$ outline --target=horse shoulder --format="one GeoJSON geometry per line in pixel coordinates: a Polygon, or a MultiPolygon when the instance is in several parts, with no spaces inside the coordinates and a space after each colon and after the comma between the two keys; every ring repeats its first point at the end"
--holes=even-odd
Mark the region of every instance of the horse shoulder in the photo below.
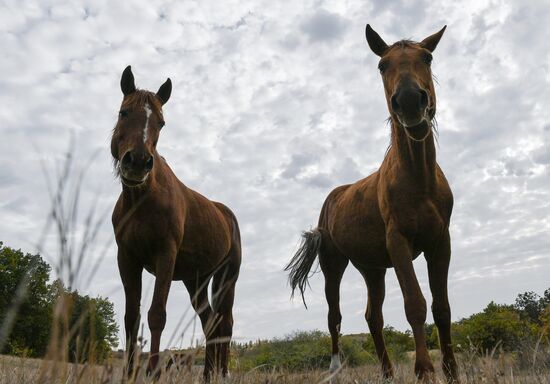
{"type": "Polygon", "coordinates": [[[183,244],[183,249],[189,251],[198,250],[202,253],[222,253],[228,251],[231,243],[231,226],[227,216],[227,212],[231,212],[225,205],[211,201],[200,193],[187,188],[187,204],[183,244]]]}

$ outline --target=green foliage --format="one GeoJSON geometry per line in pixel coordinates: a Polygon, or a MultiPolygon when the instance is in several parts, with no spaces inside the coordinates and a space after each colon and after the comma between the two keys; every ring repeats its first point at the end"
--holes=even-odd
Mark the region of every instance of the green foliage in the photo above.
{"type": "Polygon", "coordinates": [[[6,247],[0,241],[0,324],[2,324],[9,311],[13,310],[12,301],[19,285],[25,274],[30,273],[30,279],[25,292],[24,299],[19,308],[17,317],[7,342],[1,353],[20,355],[32,357],[41,356],[45,353],[50,334],[51,312],[51,302],[48,298],[49,288],[48,282],[50,270],[49,265],[38,255],[25,254],[21,251],[6,247]]]}
{"type": "MultiPolygon", "coordinates": [[[[396,360],[405,360],[407,352],[415,350],[414,340],[411,331],[407,330],[402,332],[390,326],[386,326],[384,329],[384,337],[388,353],[391,359],[396,360]]],[[[364,347],[370,354],[376,358],[376,352],[374,342],[370,333],[362,336],[365,338],[364,347]]]]}
{"type": "MultiPolygon", "coordinates": [[[[312,331],[310,332],[299,332],[289,335],[284,338],[247,344],[235,344],[237,359],[237,363],[241,368],[246,369],[262,366],[268,369],[277,368],[282,368],[293,371],[320,368],[326,368],[330,363],[330,353],[331,343],[330,338],[327,334],[320,331],[312,331]]],[[[362,351],[361,344],[353,340],[350,340],[342,343],[343,354],[350,360],[350,364],[359,365],[365,361],[365,357],[361,355],[362,351]]]]}
{"type": "MultiPolygon", "coordinates": [[[[297,332],[280,339],[243,344],[233,344],[236,356],[233,364],[245,370],[261,366],[267,369],[282,368],[292,371],[300,371],[314,369],[326,369],[330,363],[331,340],[329,335],[320,331],[312,331],[310,332],[297,332]]],[[[340,338],[340,352],[344,362],[349,366],[353,367],[362,365],[368,362],[377,362],[377,356],[371,334],[360,334],[358,335],[345,335],[340,338]]],[[[407,351],[414,350],[414,343],[410,332],[401,332],[387,326],[384,330],[390,356],[399,360],[404,359],[407,351]]]]}
{"type": "Polygon", "coordinates": [[[16,321],[10,334],[6,345],[1,353],[33,357],[39,357],[44,356],[51,338],[52,322],[52,312],[55,304],[61,295],[70,295],[71,308],[65,308],[69,313],[69,329],[73,330],[69,345],[69,358],[73,361],[88,361],[92,356],[95,361],[103,361],[110,352],[111,348],[116,348],[117,344],[118,327],[114,318],[114,305],[106,299],[101,297],[93,298],[81,295],[76,291],[68,291],[58,279],[51,284],[48,284],[51,268],[39,255],[25,254],[19,250],[14,250],[5,246],[0,241],[0,324],[2,324],[8,312],[12,306],[12,302],[21,281],[26,273],[30,273],[30,280],[26,287],[24,299],[17,313],[16,321]]]}
{"type": "Polygon", "coordinates": [[[75,336],[70,338],[69,347],[69,357],[71,361],[83,362],[92,360],[100,362],[107,358],[112,348],[116,348],[118,344],[117,333],[118,335],[118,327],[114,319],[114,307],[112,303],[101,297],[93,298],[81,295],[76,291],[66,291],[65,293],[69,295],[72,306],[69,328],[77,330],[75,336]]]}
{"type": "Polygon", "coordinates": [[[519,313],[521,317],[535,324],[540,325],[542,324],[542,316],[546,309],[550,304],[550,289],[547,289],[541,298],[537,293],[530,291],[518,295],[515,302],[514,307],[519,313]]]}
{"type": "Polygon", "coordinates": [[[518,350],[525,340],[533,338],[536,330],[528,321],[521,319],[519,314],[512,305],[501,305],[490,302],[482,312],[461,320],[457,323],[454,323],[452,328],[454,344],[460,347],[458,349],[468,349],[472,346],[482,353],[490,352],[496,349],[500,346],[503,350],[508,351],[518,350]]]}
{"type": "Polygon", "coordinates": [[[313,331],[311,332],[298,332],[281,339],[276,339],[269,341],[260,341],[249,347],[240,348],[239,353],[239,365],[245,369],[250,369],[254,367],[263,366],[269,369],[274,367],[297,371],[296,370],[310,369],[323,367],[330,362],[330,354],[326,352],[330,350],[330,339],[326,334],[319,331],[313,331]]]}
{"type": "Polygon", "coordinates": [[[438,332],[437,328],[434,323],[428,323],[425,325],[425,329],[427,341],[427,346],[429,350],[438,349],[439,349],[439,339],[438,332]]]}

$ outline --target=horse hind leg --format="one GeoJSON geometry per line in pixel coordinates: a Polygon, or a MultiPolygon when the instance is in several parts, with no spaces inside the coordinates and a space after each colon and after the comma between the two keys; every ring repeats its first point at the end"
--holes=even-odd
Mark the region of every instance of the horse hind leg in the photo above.
{"type": "Polygon", "coordinates": [[[230,349],[233,327],[233,319],[232,310],[234,302],[235,291],[235,287],[239,272],[241,256],[240,244],[236,244],[232,248],[229,254],[228,262],[225,266],[215,273],[212,285],[212,295],[213,307],[218,321],[217,325],[216,356],[216,365],[218,372],[221,372],[222,377],[228,377],[229,373],[228,368],[230,349]]]}
{"type": "Polygon", "coordinates": [[[382,365],[382,371],[385,379],[392,379],[394,375],[393,368],[387,351],[383,334],[383,317],[382,308],[385,295],[385,280],[386,268],[380,269],[373,269],[362,271],[363,276],[367,285],[368,291],[368,301],[365,316],[371,335],[373,339],[378,357],[382,365]]]}
{"type": "Polygon", "coordinates": [[[215,346],[213,341],[216,337],[215,332],[215,323],[216,319],[208,298],[208,287],[210,280],[210,276],[203,278],[198,278],[194,281],[183,281],[189,293],[192,306],[199,317],[206,340],[205,357],[205,362],[203,375],[206,383],[208,382],[214,367],[215,355],[215,346]]]}
{"type": "Polygon", "coordinates": [[[325,294],[328,306],[328,326],[332,344],[331,357],[330,372],[336,372],[341,368],[341,364],[339,354],[339,336],[342,318],[340,310],[340,284],[345,270],[350,260],[340,253],[325,233],[319,253],[319,261],[325,280],[325,294]]]}

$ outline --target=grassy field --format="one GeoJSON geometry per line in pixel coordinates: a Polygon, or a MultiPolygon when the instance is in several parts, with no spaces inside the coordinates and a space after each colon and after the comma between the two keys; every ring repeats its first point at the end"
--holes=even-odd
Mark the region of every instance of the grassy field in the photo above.
{"type": "MultiPolygon", "coordinates": [[[[113,359],[103,365],[80,365],[34,359],[27,359],[8,356],[0,356],[0,383],[12,384],[20,383],[118,383],[122,381],[123,376],[122,359],[113,359]]],[[[265,384],[276,383],[286,384],[327,383],[384,383],[379,373],[379,365],[369,364],[355,368],[344,368],[334,376],[327,371],[317,370],[298,373],[285,372],[274,367],[261,366],[247,371],[232,370],[230,379],[222,380],[218,378],[212,379],[213,383],[265,384]]],[[[462,383],[500,383],[507,384],[516,383],[535,384],[550,383],[550,370],[538,371],[536,367],[524,370],[519,369],[511,356],[504,355],[498,358],[490,356],[460,356],[459,361],[462,383]]],[[[162,373],[158,381],[146,376],[143,368],[131,382],[136,383],[202,383],[202,368],[198,366],[187,366],[179,367],[173,366],[162,373]]],[[[397,384],[417,383],[413,373],[413,360],[396,365],[396,377],[393,382],[397,384]]],[[[444,383],[438,361],[434,383],[444,383]]]]}

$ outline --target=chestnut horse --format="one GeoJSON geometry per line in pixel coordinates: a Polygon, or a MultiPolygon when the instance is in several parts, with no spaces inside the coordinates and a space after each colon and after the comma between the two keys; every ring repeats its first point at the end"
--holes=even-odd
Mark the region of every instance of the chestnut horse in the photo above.
{"type": "Polygon", "coordinates": [[[160,87],[157,93],[136,89],[130,65],[122,73],[121,88],[124,96],[115,128],[112,136],[111,149],[116,171],[122,183],[122,191],[114,209],[112,218],[118,250],[118,264],[126,298],[125,317],[125,327],[129,360],[128,373],[133,373],[133,361],[140,318],[140,305],[142,285],[142,272],[144,268],[156,277],[152,302],[148,314],[148,321],[151,334],[151,352],[147,373],[160,374],[158,367],[160,338],[166,322],[166,304],[172,280],[182,280],[190,295],[192,305],[200,318],[206,339],[205,378],[209,378],[215,366],[225,376],[228,370],[229,345],[232,334],[233,320],[232,313],[235,285],[239,272],[241,257],[241,247],[238,223],[231,210],[221,203],[211,201],[180,182],[156,148],[161,128],[165,125],[162,107],[169,99],[172,89],[170,78],[160,87]],[[208,298],[208,285],[212,278],[212,306],[208,298]]]}
{"type": "Polygon", "coordinates": [[[378,171],[355,183],[338,187],[329,194],[322,208],[317,228],[304,234],[302,245],[285,270],[290,270],[289,279],[293,292],[298,287],[303,297],[310,270],[317,255],[325,280],[325,293],[328,306],[328,325],[332,340],[332,357],[330,370],[335,372],[340,366],[338,339],[341,320],[339,304],[339,290],[341,279],[349,261],[360,271],[368,288],[368,302],[365,315],[385,377],[392,378],[393,370],[384,342],[382,306],[385,294],[385,274],[387,268],[394,268],[403,294],[406,316],[413,332],[416,346],[415,374],[421,379],[432,380],[434,369],[427,349],[424,325],[426,318],[426,304],[413,267],[413,260],[423,253],[427,261],[430,287],[433,297],[432,311],[438,330],[443,359],[443,369],[448,382],[458,382],[457,366],[451,344],[451,316],[447,290],[447,278],[451,252],[449,232],[449,225],[453,202],[453,197],[445,176],[436,161],[433,126],[436,109],[436,99],[430,66],[433,53],[446,27],[420,42],[404,40],[388,46],[368,24],[366,34],[368,45],[375,54],[381,57],[378,67],[382,78],[391,121],[391,144],[378,171]]]}

